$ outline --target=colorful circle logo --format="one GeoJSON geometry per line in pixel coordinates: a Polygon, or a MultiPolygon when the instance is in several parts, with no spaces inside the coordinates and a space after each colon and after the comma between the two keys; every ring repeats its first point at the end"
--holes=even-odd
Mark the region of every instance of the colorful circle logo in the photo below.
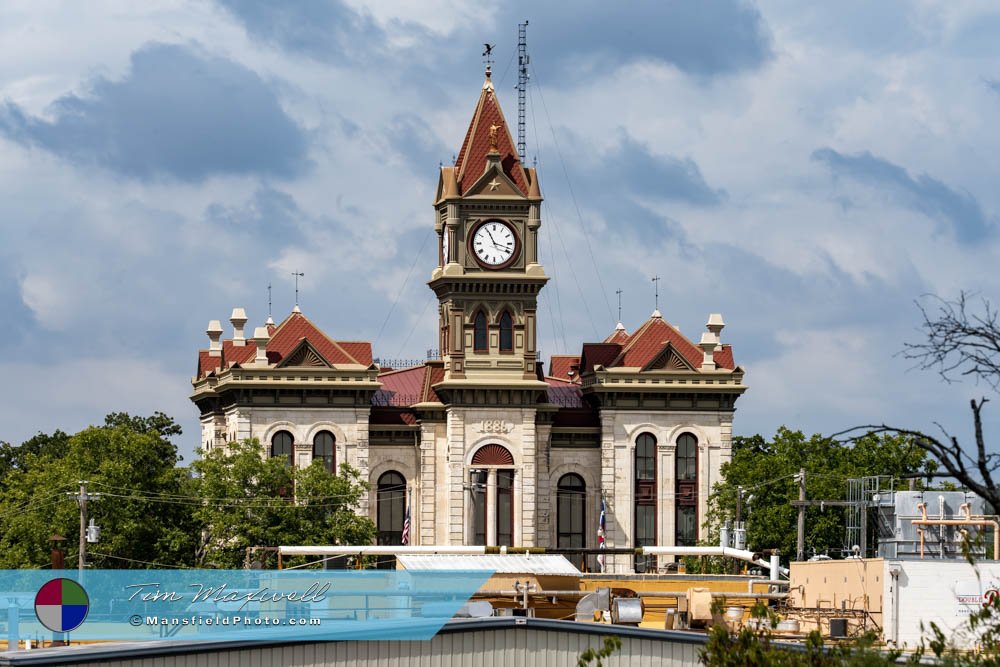
{"type": "Polygon", "coordinates": [[[74,580],[66,578],[56,578],[45,583],[38,591],[35,598],[35,613],[40,623],[48,629],[55,632],[69,632],[79,627],[85,620],[89,611],[89,596],[83,587],[74,580]]]}

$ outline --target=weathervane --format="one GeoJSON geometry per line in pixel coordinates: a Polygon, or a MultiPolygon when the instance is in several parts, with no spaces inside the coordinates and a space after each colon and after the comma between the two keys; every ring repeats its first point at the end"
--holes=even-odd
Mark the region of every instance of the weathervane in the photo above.
{"type": "Polygon", "coordinates": [[[295,306],[298,307],[299,303],[299,292],[298,281],[299,277],[304,277],[304,273],[300,272],[291,272],[295,279],[295,306]]]}
{"type": "Polygon", "coordinates": [[[660,277],[657,275],[651,279],[654,283],[655,299],[655,310],[659,311],[658,310],[658,282],[660,281],[660,277]]]}
{"type": "Polygon", "coordinates": [[[484,43],[484,51],[482,55],[484,59],[484,63],[486,64],[486,73],[489,77],[491,73],[491,68],[493,63],[493,59],[492,52],[495,44],[484,43]]]}

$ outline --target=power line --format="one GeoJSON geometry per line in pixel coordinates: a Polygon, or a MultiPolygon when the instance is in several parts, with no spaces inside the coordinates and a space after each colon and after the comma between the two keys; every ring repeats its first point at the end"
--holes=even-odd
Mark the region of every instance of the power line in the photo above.
{"type": "Polygon", "coordinates": [[[372,346],[375,349],[395,308],[398,302],[405,290],[416,264],[420,258],[429,237],[434,228],[428,226],[419,249],[416,253],[402,285],[393,302],[384,320],[377,336],[372,346]]]}
{"type": "Polygon", "coordinates": [[[596,276],[609,313],[609,317],[613,317],[613,313],[608,295],[603,283],[600,272],[592,247],[587,229],[574,192],[566,164],[561,151],[547,108],[541,86],[537,79],[537,72],[532,68],[543,109],[545,113],[553,139],[553,143],[560,161],[567,185],[578,219],[583,230],[583,234],[594,270],[596,276]]]}

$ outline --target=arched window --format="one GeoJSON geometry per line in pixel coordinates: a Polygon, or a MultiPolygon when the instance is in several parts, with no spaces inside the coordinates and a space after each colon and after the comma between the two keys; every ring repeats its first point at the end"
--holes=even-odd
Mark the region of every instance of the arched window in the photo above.
{"type": "Polygon", "coordinates": [[[380,476],[377,483],[377,495],[376,506],[378,538],[378,545],[401,545],[406,506],[406,496],[407,492],[405,478],[399,473],[395,471],[388,471],[380,476]]]}
{"type": "Polygon", "coordinates": [[[335,438],[329,431],[321,431],[315,435],[313,445],[313,461],[321,461],[324,469],[335,475],[335,438]]]}
{"type": "Polygon", "coordinates": [[[508,351],[513,351],[513,321],[508,311],[504,311],[499,320],[500,335],[499,342],[499,349],[501,352],[508,351]]]}
{"type": "Polygon", "coordinates": [[[474,343],[473,348],[475,352],[484,352],[488,350],[488,343],[487,322],[486,317],[482,311],[478,311],[474,319],[474,343]]]}
{"type": "MultiPolygon", "coordinates": [[[[585,534],[586,520],[586,485],[581,476],[573,473],[563,475],[557,482],[556,515],[557,548],[582,548],[586,546],[585,534]]],[[[566,555],[569,560],[582,569],[583,561],[583,555],[566,555]]]]}
{"type": "Polygon", "coordinates": [[[272,436],[271,447],[271,457],[285,457],[286,461],[286,465],[291,465],[292,461],[293,439],[292,435],[286,431],[279,431],[272,436]]]}
{"type": "Polygon", "coordinates": [[[698,535],[697,506],[697,452],[698,442],[696,437],[689,433],[683,433],[678,437],[675,457],[676,511],[676,522],[675,543],[680,546],[692,546],[696,544],[698,535]]]}
{"type": "MultiPolygon", "coordinates": [[[[656,443],[656,438],[648,432],[638,435],[635,448],[635,486],[634,547],[656,545],[656,531],[657,527],[656,514],[656,443]]],[[[656,570],[656,557],[638,555],[635,559],[635,570],[638,573],[656,570]]]]}
{"type": "MultiPolygon", "coordinates": [[[[395,471],[384,472],[379,478],[376,487],[376,512],[377,544],[382,545],[402,545],[407,498],[407,491],[405,478],[399,473],[395,471]]],[[[395,569],[396,563],[395,557],[379,557],[376,561],[376,569],[395,569]]]]}

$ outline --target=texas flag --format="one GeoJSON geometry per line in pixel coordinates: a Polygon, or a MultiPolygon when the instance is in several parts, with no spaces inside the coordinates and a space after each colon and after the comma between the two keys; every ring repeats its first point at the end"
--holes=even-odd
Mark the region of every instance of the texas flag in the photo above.
{"type": "MultiPolygon", "coordinates": [[[[597,543],[599,549],[606,549],[606,542],[605,538],[606,526],[606,506],[604,498],[602,496],[600,507],[599,525],[597,533],[597,543]]],[[[605,567],[605,554],[598,555],[598,562],[603,574],[605,567]]]]}

